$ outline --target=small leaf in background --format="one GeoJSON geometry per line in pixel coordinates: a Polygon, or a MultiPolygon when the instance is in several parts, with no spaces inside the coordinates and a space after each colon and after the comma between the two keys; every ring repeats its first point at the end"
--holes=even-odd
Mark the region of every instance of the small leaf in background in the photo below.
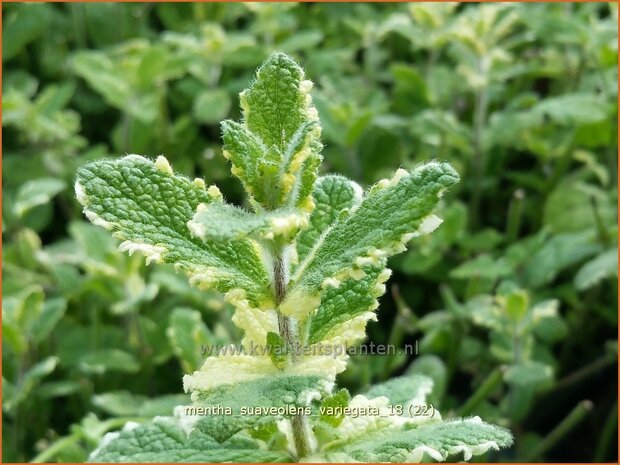
{"type": "Polygon", "coordinates": [[[64,315],[66,310],[67,304],[66,300],[62,298],[53,298],[45,300],[41,313],[33,325],[32,330],[32,335],[34,342],[39,343],[45,340],[50,334],[56,325],[64,315]]]}
{"type": "MultiPolygon", "coordinates": [[[[11,411],[28,398],[37,385],[47,376],[53,372],[57,366],[59,361],[58,357],[51,356],[42,360],[27,370],[13,391],[13,395],[9,398],[9,402],[2,406],[9,411],[11,411]]],[[[10,388],[8,392],[12,392],[10,388]]]]}
{"type": "Polygon", "coordinates": [[[33,208],[37,206],[46,204],[55,196],[66,188],[66,184],[60,180],[52,178],[40,178],[24,183],[19,190],[14,205],[14,210],[18,216],[22,217],[33,208]]]}
{"type": "Polygon", "coordinates": [[[332,426],[337,427],[342,423],[344,416],[343,409],[348,406],[351,397],[347,389],[342,389],[332,395],[323,399],[321,403],[320,416],[322,421],[332,426]]]}
{"type": "Polygon", "coordinates": [[[515,322],[519,322],[525,315],[529,307],[529,296],[526,292],[522,290],[518,290],[507,295],[505,299],[505,309],[509,317],[515,322]]]}
{"type": "Polygon", "coordinates": [[[181,394],[174,394],[152,398],[133,394],[127,391],[116,391],[95,395],[92,400],[92,404],[108,414],[116,416],[138,417],[172,416],[175,406],[187,404],[189,400],[188,396],[181,394]]]}
{"type": "Polygon", "coordinates": [[[3,20],[2,62],[7,61],[19,54],[24,48],[28,44],[34,40],[42,34],[48,26],[52,18],[51,12],[48,5],[42,8],[32,7],[32,5],[22,4],[16,4],[6,9],[6,15],[3,20]]]}
{"type": "Polygon", "coordinates": [[[584,264],[575,276],[574,280],[576,288],[580,290],[585,290],[594,286],[604,279],[618,277],[618,248],[613,248],[606,251],[584,264]]]}
{"type": "Polygon", "coordinates": [[[451,276],[458,279],[463,279],[480,278],[494,280],[508,276],[512,273],[513,269],[511,265],[502,257],[495,259],[488,254],[484,254],[462,264],[450,272],[451,276]]]}
{"type": "Polygon", "coordinates": [[[131,373],[135,373],[140,369],[140,365],[135,356],[125,351],[118,349],[102,349],[89,352],[79,358],[79,363],[80,369],[87,373],[103,374],[109,371],[115,371],[131,373]]]}
{"type": "Polygon", "coordinates": [[[208,329],[202,320],[201,313],[195,310],[183,308],[177,308],[172,311],[169,319],[169,323],[166,334],[173,351],[180,361],[184,372],[190,373],[199,369],[207,356],[202,352],[209,344],[213,343],[213,339],[208,329]]]}
{"type": "Polygon", "coordinates": [[[572,179],[568,179],[559,184],[549,195],[544,206],[544,222],[552,231],[558,233],[583,231],[584,229],[596,227],[597,220],[594,208],[598,208],[598,213],[604,226],[617,222],[616,208],[608,194],[596,186],[572,179]]]}
{"type": "Polygon", "coordinates": [[[606,119],[608,114],[607,104],[601,96],[590,94],[580,94],[576,93],[557,97],[549,98],[536,105],[531,111],[534,116],[547,117],[559,124],[575,125],[576,124],[589,124],[599,122],[606,119]]]}
{"type": "Polygon", "coordinates": [[[532,287],[538,287],[547,284],[555,279],[557,275],[566,268],[579,262],[586,258],[591,256],[600,250],[600,245],[596,244],[592,230],[589,230],[578,233],[571,233],[559,234],[552,237],[545,241],[541,248],[528,258],[523,270],[525,284],[532,287]]]}
{"type": "Polygon", "coordinates": [[[541,387],[547,385],[551,382],[553,375],[553,371],[551,367],[545,364],[539,362],[529,361],[529,362],[512,365],[508,368],[504,374],[504,380],[507,384],[519,386],[541,387]]]}
{"type": "Polygon", "coordinates": [[[227,117],[231,107],[232,101],[228,93],[224,90],[207,90],[201,92],[194,101],[193,106],[193,114],[200,123],[212,124],[218,123],[227,117]]]}

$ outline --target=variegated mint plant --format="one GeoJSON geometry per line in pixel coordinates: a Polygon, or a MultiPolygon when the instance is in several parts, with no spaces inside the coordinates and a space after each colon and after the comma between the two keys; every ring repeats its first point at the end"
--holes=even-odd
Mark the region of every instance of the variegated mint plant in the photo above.
{"type": "Polygon", "coordinates": [[[377,298],[383,294],[390,271],[386,266],[388,257],[403,251],[411,237],[432,232],[442,222],[433,212],[443,192],[459,181],[450,164],[432,161],[410,171],[399,169],[392,178],[383,180],[365,191],[354,182],[337,175],[317,176],[321,159],[320,122],[310,94],[313,85],[294,61],[282,53],[275,53],[261,66],[249,88],[240,94],[243,120],[222,122],[224,153],[248,194],[252,212],[226,203],[216,186],[206,186],[204,181],[178,175],[162,155],[154,161],[137,155],[89,164],[78,171],[75,192],[89,220],[109,230],[120,242],[120,251],[144,254],[147,263],[171,263],[197,287],[222,292],[235,309],[233,321],[243,332],[243,351],[223,351],[206,359],[200,370],[183,377],[184,389],[191,394],[192,406],[179,406],[174,417],[159,417],[146,424],[128,424],[122,431],[109,434],[90,458],[97,462],[253,462],[328,461],[417,462],[428,460],[464,459],[512,444],[509,431],[474,418],[442,420],[438,411],[422,416],[411,415],[411,407],[423,406],[432,390],[432,379],[417,375],[398,377],[351,398],[347,391],[335,388],[335,377],[347,368],[347,354],[337,349],[358,343],[364,338],[367,321],[376,319],[377,298]]]}

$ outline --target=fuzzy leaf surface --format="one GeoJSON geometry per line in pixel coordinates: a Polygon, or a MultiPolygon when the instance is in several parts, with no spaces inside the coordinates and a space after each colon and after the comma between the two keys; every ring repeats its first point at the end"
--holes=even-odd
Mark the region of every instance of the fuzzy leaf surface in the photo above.
{"type": "Polygon", "coordinates": [[[219,406],[232,409],[232,415],[213,415],[201,417],[197,424],[197,428],[221,442],[225,441],[238,431],[245,428],[265,425],[290,416],[271,412],[250,414],[241,412],[241,408],[256,407],[263,409],[304,407],[309,406],[312,400],[318,400],[326,394],[318,376],[277,376],[262,378],[252,381],[220,386],[199,395],[195,398],[194,405],[202,407],[219,406]]]}
{"type": "Polygon", "coordinates": [[[136,426],[132,430],[126,427],[121,433],[109,433],[104,438],[102,446],[93,452],[89,458],[91,462],[157,463],[174,462],[187,463],[210,462],[214,463],[233,462],[290,462],[291,458],[286,453],[261,449],[258,442],[247,438],[233,438],[223,443],[219,443],[214,439],[198,429],[187,435],[175,419],[168,417],[158,417],[152,422],[136,426]]]}
{"type": "Polygon", "coordinates": [[[404,250],[403,243],[413,236],[429,232],[439,224],[440,220],[431,215],[443,191],[458,182],[458,176],[452,167],[446,163],[429,162],[410,172],[400,170],[392,180],[379,183],[370,190],[357,208],[348,214],[340,216],[336,222],[319,239],[305,259],[296,270],[292,279],[290,305],[295,306],[304,299],[304,295],[316,295],[327,278],[340,279],[342,274],[352,269],[359,269],[365,263],[377,262],[379,257],[389,256],[404,250]]]}
{"type": "Polygon", "coordinates": [[[174,264],[188,273],[191,282],[201,288],[213,288],[222,292],[238,288],[245,289],[249,300],[256,306],[269,299],[267,275],[257,250],[252,242],[245,240],[211,243],[205,243],[191,235],[187,225],[199,204],[207,204],[215,200],[207,191],[187,178],[159,168],[148,159],[135,155],[131,155],[119,160],[94,162],[80,169],[77,175],[76,192],[78,199],[83,204],[85,213],[92,222],[112,231],[115,236],[124,241],[120,248],[131,253],[138,251],[147,256],[147,262],[154,261],[174,264]]]}
{"type": "Polygon", "coordinates": [[[224,145],[224,154],[232,163],[232,173],[239,178],[250,195],[252,203],[268,210],[272,210],[284,206],[311,209],[310,196],[321,158],[320,127],[316,110],[309,94],[313,84],[304,78],[304,72],[292,59],[282,53],[274,53],[260,67],[251,86],[239,95],[243,116],[243,122],[224,121],[221,126],[224,145]]]}
{"type": "Polygon", "coordinates": [[[385,271],[385,260],[380,260],[379,264],[363,267],[364,277],[358,280],[350,278],[335,287],[328,286],[321,295],[321,301],[309,324],[308,340],[310,344],[318,343],[328,338],[333,343],[334,339],[343,345],[356,342],[364,337],[365,321],[375,317],[370,312],[378,307],[377,298],[382,295],[385,288],[381,283],[389,277],[389,272],[385,271]],[[356,327],[355,323],[346,324],[357,317],[364,319],[364,325],[356,327]]]}
{"type": "Polygon", "coordinates": [[[433,383],[432,379],[426,376],[413,374],[407,374],[407,375],[396,377],[382,383],[373,386],[365,393],[366,397],[371,398],[382,396],[387,397],[393,405],[404,405],[409,403],[420,404],[426,401],[426,397],[431,393],[433,387],[433,383]]]}
{"type": "Polygon", "coordinates": [[[503,428],[482,422],[478,417],[471,418],[422,424],[409,429],[394,430],[388,429],[361,437],[355,443],[347,445],[341,448],[341,452],[356,460],[364,462],[421,462],[426,456],[438,461],[442,461],[453,455],[462,454],[465,460],[469,460],[472,456],[481,454],[491,450],[497,450],[501,447],[506,447],[512,444],[512,434],[503,428]]]}
{"type": "Polygon", "coordinates": [[[362,198],[362,190],[360,186],[344,177],[336,175],[327,175],[317,179],[312,195],[315,206],[310,217],[308,227],[299,234],[296,244],[297,248],[298,261],[302,262],[323,233],[337,220],[340,213],[346,209],[351,209],[358,205],[362,198]]]}
{"type": "Polygon", "coordinates": [[[241,98],[249,110],[244,112],[244,121],[249,130],[258,135],[267,146],[274,146],[283,152],[301,126],[308,121],[306,113],[307,109],[304,92],[300,89],[300,85],[304,78],[304,73],[300,66],[283,53],[274,53],[261,65],[256,74],[256,78],[247,90],[242,93],[241,98]]]}
{"type": "Polygon", "coordinates": [[[188,226],[194,235],[205,241],[224,241],[239,240],[245,237],[254,236],[265,239],[271,239],[280,238],[288,240],[292,239],[307,222],[306,218],[301,214],[289,209],[283,209],[254,214],[237,207],[221,203],[200,204],[198,210],[188,224],[188,226]]]}

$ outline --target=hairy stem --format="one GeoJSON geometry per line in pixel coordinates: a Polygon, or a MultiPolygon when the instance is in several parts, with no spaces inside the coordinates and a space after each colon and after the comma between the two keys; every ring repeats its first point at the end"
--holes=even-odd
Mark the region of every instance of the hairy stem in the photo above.
{"type": "MultiPolygon", "coordinates": [[[[296,364],[297,360],[296,348],[297,350],[297,341],[292,327],[293,325],[290,317],[283,315],[278,308],[286,296],[288,280],[288,268],[282,249],[273,255],[275,255],[273,263],[273,270],[274,292],[279,331],[280,335],[288,347],[291,355],[291,362],[296,364]]],[[[291,422],[293,437],[298,457],[302,457],[307,456],[310,452],[307,421],[305,415],[298,414],[292,417],[291,422]]]]}

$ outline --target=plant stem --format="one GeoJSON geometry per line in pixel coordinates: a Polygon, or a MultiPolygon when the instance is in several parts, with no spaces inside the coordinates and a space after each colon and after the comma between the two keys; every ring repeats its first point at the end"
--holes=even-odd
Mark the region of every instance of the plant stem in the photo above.
{"type": "Polygon", "coordinates": [[[595,222],[600,241],[603,245],[608,246],[610,242],[608,234],[603,220],[601,216],[597,199],[593,196],[589,197],[592,209],[595,222]]]}
{"type": "MultiPolygon", "coordinates": [[[[273,269],[274,293],[279,330],[280,335],[287,345],[291,356],[291,363],[297,363],[296,345],[297,341],[292,326],[291,318],[281,313],[279,309],[280,305],[284,300],[287,291],[288,277],[288,268],[282,248],[274,254],[273,269]]],[[[310,447],[308,439],[308,429],[306,415],[297,414],[291,418],[291,424],[294,442],[298,458],[309,455],[310,451],[310,447]]]]}
{"type": "Polygon", "coordinates": [[[616,362],[616,358],[609,354],[606,354],[585,366],[571,373],[558,381],[553,388],[553,390],[561,389],[583,380],[595,374],[602,369],[616,362]]]}
{"type": "Polygon", "coordinates": [[[293,437],[295,444],[298,458],[304,457],[309,455],[310,451],[310,447],[309,442],[307,436],[307,419],[305,415],[298,414],[300,415],[295,415],[291,418],[291,422],[293,437]]]}
{"type": "Polygon", "coordinates": [[[41,463],[50,462],[52,458],[56,456],[63,449],[78,443],[80,439],[79,435],[74,433],[73,435],[68,436],[61,438],[54,443],[31,460],[31,463],[41,463]]]}
{"type": "Polygon", "coordinates": [[[502,378],[503,368],[499,367],[492,371],[480,386],[458,411],[458,416],[464,416],[468,415],[484,400],[501,384],[502,378]]]}
{"type": "Polygon", "coordinates": [[[525,196],[525,190],[519,188],[514,191],[512,199],[509,206],[506,231],[507,243],[513,243],[518,237],[519,231],[521,224],[523,209],[523,204],[525,196]]]}
{"type": "Polygon", "coordinates": [[[574,427],[584,419],[586,415],[592,408],[592,402],[588,400],[583,400],[577,404],[574,409],[570,412],[568,416],[561,421],[539,444],[528,456],[527,454],[525,461],[530,462],[535,460],[551,448],[574,427]]]}
{"type": "Polygon", "coordinates": [[[609,447],[617,430],[618,420],[618,403],[616,401],[607,419],[599,440],[594,460],[596,462],[604,462],[606,455],[609,451],[609,447]]]}
{"type": "MultiPolygon", "coordinates": [[[[487,83],[477,89],[475,94],[473,122],[473,143],[474,147],[473,170],[474,183],[472,196],[471,223],[473,227],[477,226],[479,222],[482,183],[486,166],[486,155],[483,140],[483,134],[485,127],[488,105],[488,96],[487,83]]],[[[488,79],[488,63],[483,56],[478,59],[478,71],[488,79]]]]}

